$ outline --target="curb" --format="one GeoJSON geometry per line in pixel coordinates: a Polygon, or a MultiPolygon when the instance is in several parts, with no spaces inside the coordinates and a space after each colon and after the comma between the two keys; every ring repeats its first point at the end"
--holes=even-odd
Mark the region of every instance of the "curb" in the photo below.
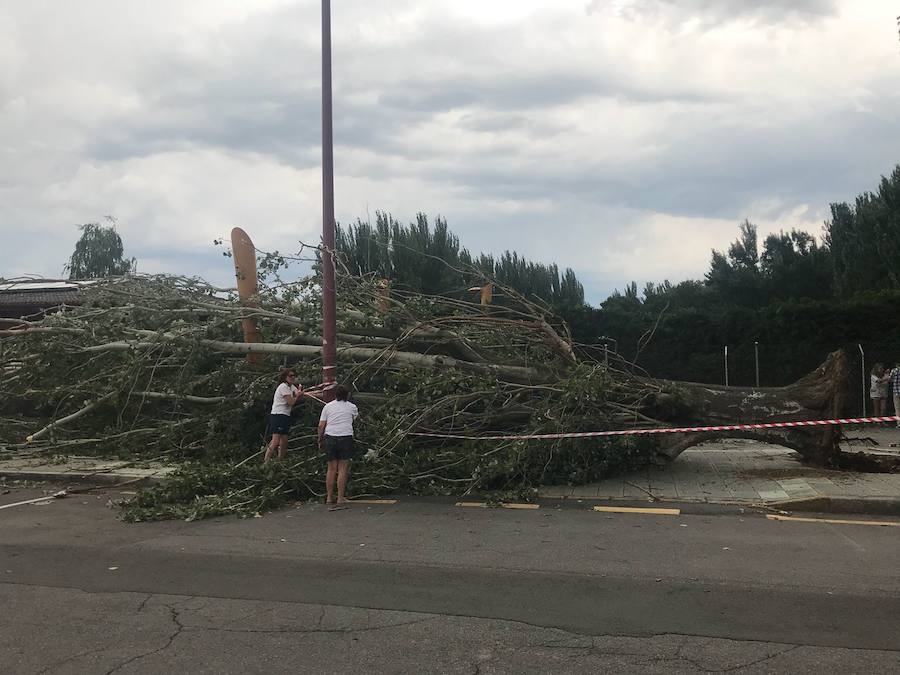
{"type": "MultiPolygon", "coordinates": [[[[794,512],[900,516],[900,497],[864,497],[842,496],[838,497],[818,496],[800,499],[766,502],[747,502],[735,501],[660,499],[660,503],[668,503],[688,505],[692,507],[718,507],[763,508],[794,512]]],[[[82,473],[51,471],[3,469],[0,473],[0,477],[10,480],[25,480],[42,482],[73,483],[113,487],[126,485],[139,487],[163,484],[167,476],[108,472],[94,473],[82,473]]],[[[632,504],[636,503],[647,504],[647,499],[636,499],[601,497],[547,497],[538,494],[537,500],[565,504],[580,502],[632,504]]]]}
{"type": "Polygon", "coordinates": [[[656,503],[644,498],[578,497],[546,497],[539,495],[538,500],[565,502],[603,503],[656,505],[673,504],[681,505],[689,510],[693,507],[705,507],[755,509],[765,509],[792,512],[895,516],[900,516],[900,497],[883,496],[879,497],[862,497],[844,496],[834,497],[822,496],[776,501],[757,501],[713,500],[709,499],[699,500],[668,498],[661,498],[656,503]]]}
{"type": "Polygon", "coordinates": [[[822,497],[806,498],[776,502],[767,502],[768,507],[786,511],[811,512],[843,514],[886,515],[895,516],[900,514],[900,497],[822,497]]]}
{"type": "Polygon", "coordinates": [[[165,476],[143,475],[105,472],[101,473],[87,473],[57,472],[30,470],[12,470],[0,470],[0,477],[10,480],[21,480],[66,483],[82,483],[91,485],[110,486],[124,485],[145,486],[160,484],[165,481],[165,476]]]}

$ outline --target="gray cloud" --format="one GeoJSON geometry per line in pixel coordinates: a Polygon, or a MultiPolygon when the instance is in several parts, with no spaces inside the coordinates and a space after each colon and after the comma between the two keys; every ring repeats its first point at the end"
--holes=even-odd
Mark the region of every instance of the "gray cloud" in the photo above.
{"type": "Polygon", "coordinates": [[[651,17],[656,18],[673,18],[679,20],[698,19],[707,24],[712,24],[738,20],[752,20],[764,23],[774,23],[815,20],[836,14],[838,5],[837,0],[757,0],[750,2],[743,0],[622,0],[612,3],[608,0],[592,0],[587,7],[588,14],[603,11],[611,6],[622,16],[632,19],[651,17]]]}
{"type": "MultiPolygon", "coordinates": [[[[898,160],[888,139],[900,137],[900,99],[894,94],[898,65],[883,58],[885,50],[819,21],[833,10],[835,2],[619,2],[627,16],[680,21],[703,15],[702,33],[646,29],[631,21],[611,25],[596,13],[585,17],[583,2],[550,2],[537,16],[484,22],[456,14],[456,3],[342,2],[335,11],[335,122],[338,217],[345,222],[380,208],[410,220],[418,210],[445,215],[467,248],[498,253],[513,247],[528,256],[576,268],[593,300],[629,281],[703,274],[709,247],[725,248],[744,216],[789,228],[797,217],[813,224],[829,203],[870,188],[898,160]],[[790,44],[761,25],[792,20],[790,44]],[[651,246],[683,244],[683,264],[651,246]],[[691,234],[668,240],[674,227],[691,234]]],[[[265,248],[291,249],[299,239],[315,240],[319,216],[320,135],[318,2],[248,2],[237,18],[218,14],[239,10],[210,2],[194,17],[181,16],[187,5],[165,0],[158,12],[108,17],[109,3],[84,0],[85,17],[74,18],[41,2],[22,9],[0,66],[0,122],[10,138],[0,146],[1,274],[60,267],[77,234],[71,226],[113,212],[119,219],[129,253],[160,269],[218,271],[205,243],[236,225],[246,226],[265,248]],[[70,18],[84,34],[78,46],[61,26],[70,18]],[[7,251],[28,249],[36,254],[12,257],[7,251]],[[71,65],[54,54],[73,53],[71,65]]]]}

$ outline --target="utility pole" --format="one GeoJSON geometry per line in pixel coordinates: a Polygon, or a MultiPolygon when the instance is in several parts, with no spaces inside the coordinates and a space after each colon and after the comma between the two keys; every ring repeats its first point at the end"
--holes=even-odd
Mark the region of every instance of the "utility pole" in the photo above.
{"type": "Polygon", "coordinates": [[[864,350],[862,345],[858,343],[858,349],[860,353],[861,357],[862,392],[862,416],[865,417],[867,413],[867,396],[868,386],[864,350]]]}
{"type": "Polygon", "coordinates": [[[759,369],[758,344],[758,341],[754,341],[755,370],[756,376],[756,386],[757,390],[760,386],[759,369]]]}
{"type": "Polygon", "coordinates": [[[726,387],[729,386],[728,361],[728,347],[726,344],[724,347],[724,363],[725,385],[726,387]]]}
{"type": "Polygon", "coordinates": [[[323,233],[322,237],[323,307],[322,349],[324,394],[326,402],[332,400],[333,392],[331,386],[336,382],[336,298],[334,264],[332,256],[335,244],[332,101],[331,32],[330,0],[322,0],[322,157],[323,185],[323,233]]]}

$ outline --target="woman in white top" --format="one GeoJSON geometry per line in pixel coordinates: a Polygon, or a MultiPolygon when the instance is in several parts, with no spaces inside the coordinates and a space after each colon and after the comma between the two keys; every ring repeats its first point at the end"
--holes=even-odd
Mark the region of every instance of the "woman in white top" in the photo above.
{"type": "Polygon", "coordinates": [[[874,416],[878,417],[884,416],[886,407],[886,401],[888,394],[888,387],[891,377],[890,372],[886,373],[882,363],[876,363],[873,367],[871,373],[870,398],[872,399],[874,407],[874,416]]]}
{"type": "Polygon", "coordinates": [[[345,495],[350,463],[355,451],[353,435],[353,422],[359,416],[357,406],[347,400],[349,392],[346,387],[339,385],[334,388],[335,399],[324,406],[318,427],[319,448],[325,453],[327,461],[326,486],[326,504],[334,504],[334,491],[335,479],[337,484],[337,505],[344,505],[347,501],[345,495]]]}
{"type": "Polygon", "coordinates": [[[303,396],[302,387],[295,384],[295,373],[290,369],[283,369],[279,375],[279,382],[274,395],[269,421],[269,427],[272,437],[265,454],[264,463],[268,462],[277,449],[279,459],[283,459],[286,454],[291,423],[291,409],[303,396]]]}

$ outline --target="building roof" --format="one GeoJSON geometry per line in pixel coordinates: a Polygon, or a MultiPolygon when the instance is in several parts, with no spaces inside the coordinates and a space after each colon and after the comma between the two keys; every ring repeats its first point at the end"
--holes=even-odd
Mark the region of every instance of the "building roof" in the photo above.
{"type": "Polygon", "coordinates": [[[6,306],[13,305],[24,305],[45,308],[55,307],[64,304],[78,304],[80,293],[78,289],[61,289],[57,290],[40,290],[20,291],[0,290],[0,305],[6,306]]]}
{"type": "Polygon", "coordinates": [[[14,281],[0,283],[0,311],[7,315],[11,312],[18,317],[39,312],[64,305],[81,304],[79,285],[63,281],[14,281]]]}

